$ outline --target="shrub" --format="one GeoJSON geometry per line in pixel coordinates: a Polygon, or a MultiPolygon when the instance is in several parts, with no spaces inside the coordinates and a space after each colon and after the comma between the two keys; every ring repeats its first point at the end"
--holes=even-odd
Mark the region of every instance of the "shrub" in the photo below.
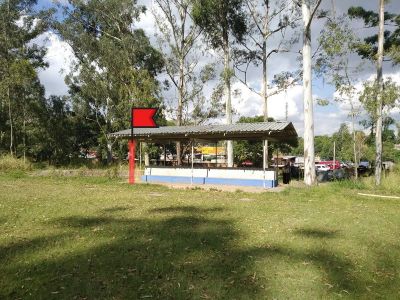
{"type": "Polygon", "coordinates": [[[4,172],[15,171],[27,171],[32,169],[32,166],[30,162],[25,162],[21,159],[16,158],[10,155],[3,155],[5,156],[0,156],[0,171],[4,172]]]}

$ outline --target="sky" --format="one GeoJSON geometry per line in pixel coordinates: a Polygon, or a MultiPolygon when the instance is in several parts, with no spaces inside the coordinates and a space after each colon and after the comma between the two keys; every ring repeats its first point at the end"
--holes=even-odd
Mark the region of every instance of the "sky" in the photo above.
{"type": "MultiPolygon", "coordinates": [[[[46,95],[66,95],[69,91],[63,79],[70,69],[70,65],[74,57],[72,51],[66,43],[62,41],[58,35],[50,31],[40,36],[34,43],[46,46],[47,50],[46,60],[49,64],[48,68],[40,71],[39,76],[42,83],[46,89],[46,95]]],[[[314,105],[315,129],[315,135],[330,135],[339,129],[341,123],[350,122],[348,105],[334,102],[335,89],[323,79],[314,75],[313,82],[313,94],[315,99],[320,98],[332,100],[328,106],[314,105]]],[[[270,116],[277,120],[286,120],[286,102],[288,109],[288,120],[293,123],[300,136],[303,134],[303,111],[302,86],[296,85],[284,92],[271,97],[268,104],[270,116]]],[[[234,121],[241,116],[251,116],[262,115],[262,99],[237,80],[232,85],[234,90],[240,91],[239,96],[232,99],[232,105],[235,111],[234,121]]],[[[301,44],[293,45],[290,53],[280,54],[271,58],[268,69],[269,78],[282,71],[294,71],[300,67],[297,60],[301,44]]],[[[155,36],[157,31],[152,10],[154,5],[152,0],[139,0],[139,3],[148,6],[146,14],[142,15],[136,27],[143,28],[153,44],[157,43],[155,36]]],[[[362,6],[366,9],[377,10],[378,0],[336,0],[334,2],[337,15],[345,13],[350,6],[362,6]]],[[[376,73],[375,67],[371,62],[361,60],[358,56],[354,55],[355,64],[363,64],[363,69],[359,74],[359,81],[356,86],[360,90],[362,86],[362,80],[373,79],[376,73]]],[[[259,89],[261,81],[261,68],[251,67],[248,76],[248,84],[255,89],[259,89]]],[[[400,68],[387,63],[384,67],[384,76],[391,76],[393,80],[400,84],[400,68]]],[[[316,20],[311,27],[313,37],[312,44],[313,50],[317,45],[317,35],[323,28],[324,20],[316,20]]],[[[364,29],[362,22],[354,22],[353,29],[361,36],[370,35],[374,29],[364,29]]],[[[392,0],[386,7],[385,11],[396,13],[400,13],[400,1],[392,0]]],[[[209,54],[205,56],[204,63],[220,61],[219,57],[209,50],[209,54]]],[[[176,93],[172,89],[163,96],[170,102],[174,102],[176,93]]],[[[321,9],[331,9],[333,0],[322,0],[321,9]]],[[[38,7],[48,7],[52,5],[52,0],[39,0],[38,7]]],[[[213,81],[205,89],[205,95],[209,96],[217,81],[213,81]]],[[[397,109],[391,112],[394,118],[400,121],[399,110],[397,109]]],[[[222,123],[224,119],[214,120],[222,123]]]]}

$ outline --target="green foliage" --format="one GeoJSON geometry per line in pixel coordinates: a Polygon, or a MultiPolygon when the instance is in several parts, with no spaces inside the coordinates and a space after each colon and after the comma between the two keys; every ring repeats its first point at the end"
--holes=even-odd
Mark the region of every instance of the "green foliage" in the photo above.
{"type": "MultiPolygon", "coordinates": [[[[97,133],[102,136],[107,154],[108,160],[112,159],[111,147],[116,143],[107,136],[108,133],[127,128],[130,120],[130,110],[131,106],[154,107],[162,107],[159,92],[159,84],[156,77],[163,67],[163,59],[161,53],[152,47],[148,38],[142,29],[136,29],[135,24],[141,14],[145,11],[145,7],[137,4],[137,1],[125,0],[88,1],[72,0],[66,5],[62,6],[64,13],[64,18],[55,22],[54,26],[62,37],[71,47],[77,59],[66,81],[70,88],[74,112],[80,113],[87,123],[92,122],[97,128],[97,133]]],[[[156,117],[163,119],[162,113],[156,117]]]]}
{"type": "Polygon", "coordinates": [[[343,16],[337,19],[328,19],[318,38],[320,44],[321,50],[318,54],[315,66],[315,71],[321,74],[328,75],[329,81],[337,88],[343,84],[348,84],[347,79],[344,74],[346,65],[342,65],[348,63],[349,55],[353,52],[358,41],[358,39],[352,30],[348,20],[345,16],[343,16]]]}
{"type": "MultiPolygon", "coordinates": [[[[247,160],[253,162],[254,166],[258,167],[262,167],[263,161],[262,162],[263,156],[263,141],[236,141],[234,145],[234,159],[235,163],[239,165],[243,162],[247,160]]],[[[264,116],[257,116],[255,117],[241,117],[237,123],[251,123],[264,122],[264,116]]],[[[274,121],[271,117],[268,121],[274,121]]],[[[271,150],[271,145],[269,145],[269,146],[271,150]]]]}
{"type": "Polygon", "coordinates": [[[153,11],[157,28],[156,35],[159,49],[163,54],[165,66],[165,71],[169,78],[166,89],[171,86],[176,90],[177,96],[177,101],[173,101],[167,111],[175,118],[175,125],[180,125],[199,124],[210,118],[214,118],[220,115],[223,110],[220,99],[213,101],[216,97],[206,98],[203,92],[205,86],[216,77],[215,67],[214,63],[203,65],[197,63],[200,57],[200,52],[205,50],[199,39],[202,30],[194,23],[190,16],[192,5],[191,1],[161,0],[155,0],[156,7],[153,11]]]}
{"type": "MultiPolygon", "coordinates": [[[[263,163],[263,141],[236,141],[235,144],[234,160],[236,164],[240,165],[243,161],[249,160],[253,163],[255,167],[262,167],[263,163]]],[[[274,143],[270,142],[268,145],[269,160],[277,151],[284,154],[291,154],[294,148],[298,147],[298,141],[296,140],[291,142],[285,143],[274,143]]],[[[257,116],[255,117],[241,117],[237,123],[249,123],[264,122],[264,116],[257,116]]],[[[272,118],[268,118],[269,123],[275,120],[272,118]]],[[[303,153],[303,150],[300,152],[303,153]]]]}
{"type": "MultiPolygon", "coordinates": [[[[192,15],[194,22],[201,27],[204,31],[208,40],[214,49],[222,49],[229,35],[231,35],[238,41],[242,41],[246,32],[246,18],[243,11],[244,1],[242,0],[194,0],[193,2],[192,15]]],[[[224,75],[228,76],[230,75],[226,74],[224,75]]]]}
{"type": "MultiPolygon", "coordinates": [[[[363,105],[370,117],[374,122],[376,118],[377,102],[376,100],[380,89],[378,83],[375,81],[368,81],[363,83],[363,90],[359,98],[360,101],[363,105]]],[[[394,107],[399,104],[400,100],[400,86],[398,85],[390,78],[385,79],[383,85],[382,97],[383,111],[387,113],[394,107]]]]}
{"type": "MultiPolygon", "coordinates": [[[[390,26],[385,26],[384,41],[384,55],[390,58],[394,64],[400,63],[399,49],[400,45],[400,14],[396,14],[389,12],[385,12],[384,16],[385,24],[390,26]]],[[[359,42],[356,46],[356,50],[361,57],[372,60],[376,60],[377,50],[378,35],[374,33],[374,35],[366,37],[363,42],[359,42]]],[[[377,27],[379,23],[379,16],[377,12],[373,11],[368,11],[361,7],[349,7],[348,13],[351,18],[362,19],[367,27],[377,27]]]]}
{"type": "Polygon", "coordinates": [[[37,11],[35,7],[37,1],[31,0],[26,1],[17,0],[0,2],[0,17],[1,23],[0,46],[0,149],[3,153],[6,149],[19,156],[28,154],[37,141],[36,135],[40,130],[40,115],[44,107],[44,90],[39,80],[37,73],[40,68],[44,68],[48,65],[44,60],[45,48],[37,45],[34,40],[40,35],[47,30],[52,10],[46,10],[37,11]]]}

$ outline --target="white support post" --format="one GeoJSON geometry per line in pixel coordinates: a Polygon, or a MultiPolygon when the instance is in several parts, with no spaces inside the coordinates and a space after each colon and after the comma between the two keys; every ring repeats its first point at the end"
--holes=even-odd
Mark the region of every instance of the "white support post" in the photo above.
{"type": "Polygon", "coordinates": [[[192,140],[192,148],[191,163],[191,184],[193,184],[193,180],[194,170],[193,171],[194,165],[194,143],[192,140]]]}
{"type": "Polygon", "coordinates": [[[139,146],[139,169],[141,172],[142,168],[142,144],[140,141],[139,146]]]}
{"type": "Polygon", "coordinates": [[[266,160],[265,156],[266,150],[266,142],[267,141],[263,140],[263,186],[265,190],[266,186],[266,181],[265,183],[266,177],[266,160]]]}

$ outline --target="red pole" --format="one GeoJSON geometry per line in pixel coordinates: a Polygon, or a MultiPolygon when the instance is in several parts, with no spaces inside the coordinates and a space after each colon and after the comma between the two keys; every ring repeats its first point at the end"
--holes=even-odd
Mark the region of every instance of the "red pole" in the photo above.
{"type": "Polygon", "coordinates": [[[135,166],[135,140],[131,140],[128,142],[129,150],[129,184],[134,184],[135,180],[135,174],[134,176],[135,166]]]}

